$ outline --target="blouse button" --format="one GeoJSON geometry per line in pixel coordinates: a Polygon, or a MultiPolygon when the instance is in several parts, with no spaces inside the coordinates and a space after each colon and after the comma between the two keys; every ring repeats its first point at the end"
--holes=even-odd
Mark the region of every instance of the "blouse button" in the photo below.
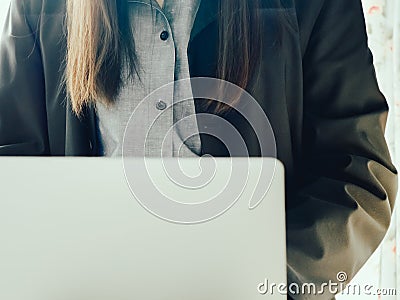
{"type": "Polygon", "coordinates": [[[159,100],[156,105],[156,108],[159,110],[165,110],[167,106],[165,102],[161,100],[159,100]]]}
{"type": "Polygon", "coordinates": [[[161,40],[166,41],[169,37],[169,33],[166,31],[162,31],[160,35],[161,40]]]}

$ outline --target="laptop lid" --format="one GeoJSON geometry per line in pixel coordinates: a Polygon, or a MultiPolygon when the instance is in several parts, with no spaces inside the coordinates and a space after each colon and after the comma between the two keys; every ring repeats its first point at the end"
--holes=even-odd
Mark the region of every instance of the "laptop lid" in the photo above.
{"type": "Polygon", "coordinates": [[[129,177],[130,171],[143,169],[143,159],[132,159],[124,165],[120,159],[91,158],[0,158],[0,241],[0,299],[15,300],[130,300],[135,299],[164,300],[189,299],[226,300],[287,299],[276,285],[286,284],[284,189],[284,173],[282,164],[273,158],[207,158],[200,165],[198,159],[183,159],[178,162],[190,180],[211,167],[211,177],[195,188],[176,182],[166,170],[166,166],[176,164],[177,160],[165,163],[158,159],[146,159],[146,175],[129,177]],[[207,208],[202,216],[194,215],[192,222],[178,213],[172,220],[166,199],[173,196],[189,205],[200,205],[228,197],[228,201],[218,209],[220,213],[208,212],[213,217],[207,218],[207,208]],[[255,189],[261,186],[266,192],[264,197],[250,203],[255,189]],[[263,168],[274,172],[270,183],[259,177],[263,168]],[[232,170],[241,170],[241,174],[231,174],[232,170]],[[167,203],[158,207],[151,207],[155,203],[167,203]],[[231,195],[234,190],[240,191],[239,195],[231,195]],[[232,186],[245,186],[236,189],[232,186]],[[234,181],[226,184],[227,179],[234,181]]]}

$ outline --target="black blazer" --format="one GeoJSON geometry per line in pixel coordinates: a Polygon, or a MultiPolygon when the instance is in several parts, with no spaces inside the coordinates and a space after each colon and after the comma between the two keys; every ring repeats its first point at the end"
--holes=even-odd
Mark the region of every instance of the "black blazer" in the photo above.
{"type": "MultiPolygon", "coordinates": [[[[380,243],[389,225],[397,187],[396,170],[391,161],[384,135],[388,106],[377,84],[371,53],[368,48],[364,19],[360,0],[264,0],[260,12],[265,24],[263,32],[263,51],[260,63],[260,76],[258,82],[249,86],[248,91],[255,97],[267,114],[275,132],[279,159],[285,164],[287,179],[287,231],[288,281],[321,283],[336,279],[337,272],[344,271],[351,279],[380,243]],[[284,8],[278,9],[277,2],[281,2],[284,8]]],[[[54,156],[75,155],[89,156],[96,155],[98,146],[96,135],[94,109],[86,109],[83,119],[79,119],[67,108],[65,90],[62,84],[63,64],[66,42],[64,32],[65,0],[13,0],[0,44],[0,155],[50,155],[54,156]]],[[[202,0],[192,33],[188,51],[191,76],[216,77],[217,55],[217,0],[202,0]]],[[[224,148],[216,141],[207,136],[202,136],[203,152],[215,155],[226,155],[224,148]]],[[[258,147],[250,134],[244,136],[251,155],[259,155],[258,147]]],[[[318,295],[314,299],[328,299],[333,297],[328,293],[324,296],[318,295]]],[[[236,121],[235,116],[227,114],[226,119],[236,121]]],[[[205,111],[201,105],[196,105],[197,112],[205,111]]],[[[306,298],[298,295],[294,299],[306,298]]],[[[237,124],[242,129],[246,126],[237,124]]]]}

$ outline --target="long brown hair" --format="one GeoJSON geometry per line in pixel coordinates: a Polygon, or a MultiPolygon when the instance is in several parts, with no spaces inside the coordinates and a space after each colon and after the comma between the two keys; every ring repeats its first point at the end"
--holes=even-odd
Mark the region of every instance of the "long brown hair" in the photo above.
{"type": "MultiPolygon", "coordinates": [[[[112,104],[124,83],[129,78],[133,79],[137,75],[138,63],[135,51],[135,45],[127,11],[128,0],[67,0],[67,48],[65,81],[67,90],[73,110],[79,116],[85,106],[100,101],[106,104],[112,104]],[[122,67],[126,65],[129,73],[124,74],[122,67]]],[[[247,86],[260,54],[260,25],[258,5],[260,0],[212,0],[219,1],[219,55],[217,77],[232,82],[243,88],[247,86]]],[[[222,106],[217,106],[216,110],[223,110],[222,106]]]]}

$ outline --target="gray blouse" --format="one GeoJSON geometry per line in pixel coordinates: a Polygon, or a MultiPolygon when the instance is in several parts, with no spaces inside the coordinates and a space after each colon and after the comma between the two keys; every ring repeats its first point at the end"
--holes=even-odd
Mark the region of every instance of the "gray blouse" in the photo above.
{"type": "Polygon", "coordinates": [[[144,105],[145,109],[139,115],[135,114],[135,126],[140,126],[138,135],[125,140],[131,156],[161,156],[161,148],[163,156],[183,156],[187,157],[200,155],[201,145],[196,120],[194,116],[195,112],[193,97],[183,102],[179,101],[185,95],[192,95],[190,83],[186,84],[178,84],[174,81],[190,77],[187,50],[191,32],[196,14],[201,0],[165,0],[162,10],[156,0],[129,0],[129,12],[133,28],[133,32],[139,65],[139,78],[128,84],[123,88],[115,103],[110,108],[98,103],[96,108],[99,134],[104,156],[121,156],[123,139],[126,126],[132,113],[142,100],[152,92],[169,83],[173,83],[162,89],[162,98],[156,99],[149,99],[144,105]],[[154,115],[160,114],[162,110],[162,114],[154,121],[154,115]],[[146,146],[143,153],[144,138],[146,146]],[[193,118],[184,118],[191,115],[193,118]],[[152,127],[150,131],[146,128],[152,127]]]}

